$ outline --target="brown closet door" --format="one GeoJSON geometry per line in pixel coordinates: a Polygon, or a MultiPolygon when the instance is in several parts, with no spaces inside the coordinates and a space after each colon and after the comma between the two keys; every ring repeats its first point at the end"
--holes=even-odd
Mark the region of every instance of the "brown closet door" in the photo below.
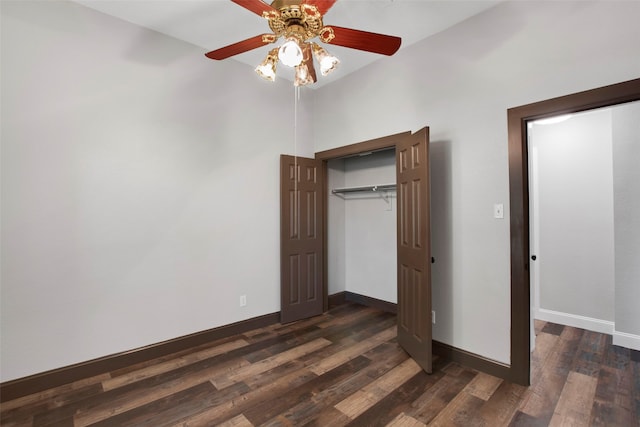
{"type": "Polygon", "coordinates": [[[281,323],[286,323],[322,314],[324,298],[323,293],[323,191],[322,161],[313,159],[281,155],[281,323]]]}
{"type": "Polygon", "coordinates": [[[432,373],[432,335],[431,312],[430,211],[429,158],[428,152],[429,130],[425,128],[400,141],[396,146],[398,214],[397,226],[398,300],[398,342],[426,372],[432,373]]]}

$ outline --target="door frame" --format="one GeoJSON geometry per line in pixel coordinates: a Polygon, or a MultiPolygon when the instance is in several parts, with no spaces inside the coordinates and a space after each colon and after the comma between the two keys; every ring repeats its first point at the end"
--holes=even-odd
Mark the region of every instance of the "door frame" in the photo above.
{"type": "Polygon", "coordinates": [[[523,385],[530,385],[530,282],[529,261],[530,257],[529,236],[530,231],[529,216],[529,183],[527,131],[527,122],[558,115],[578,112],[640,100],[640,78],[513,108],[507,109],[510,212],[510,244],[511,288],[511,362],[508,380],[523,385]]]}

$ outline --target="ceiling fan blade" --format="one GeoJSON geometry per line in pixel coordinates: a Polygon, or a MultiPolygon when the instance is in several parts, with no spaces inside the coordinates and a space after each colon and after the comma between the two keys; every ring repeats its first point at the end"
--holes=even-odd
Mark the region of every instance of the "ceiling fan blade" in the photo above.
{"type": "Polygon", "coordinates": [[[218,49],[205,54],[209,59],[220,60],[261,47],[267,44],[275,42],[276,37],[272,34],[262,34],[218,49]]]}
{"type": "Polygon", "coordinates": [[[370,52],[391,56],[399,49],[401,42],[401,38],[399,37],[369,32],[334,26],[325,26],[321,33],[321,40],[327,43],[370,52]],[[332,32],[335,38],[326,37],[332,32]]]}
{"type": "Polygon", "coordinates": [[[232,2],[237,4],[246,9],[262,17],[264,12],[277,12],[276,9],[260,0],[231,0],[232,2]]]}
{"type": "Polygon", "coordinates": [[[307,0],[306,2],[307,4],[315,6],[320,14],[324,15],[336,2],[338,0],[307,0]]]}

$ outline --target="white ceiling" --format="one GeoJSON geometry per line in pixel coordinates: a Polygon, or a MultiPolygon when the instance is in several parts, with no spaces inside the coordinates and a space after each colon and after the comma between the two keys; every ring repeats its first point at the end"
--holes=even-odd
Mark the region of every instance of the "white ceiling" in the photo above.
{"type": "MultiPolygon", "coordinates": [[[[205,57],[205,53],[259,34],[271,32],[265,19],[228,0],[72,0],[85,6],[190,43],[202,48],[202,61],[211,61],[214,67],[216,62],[205,57]]],[[[401,49],[428,37],[498,4],[504,0],[339,0],[323,17],[324,25],[333,25],[402,37],[401,49]]],[[[337,70],[325,77],[319,75],[315,87],[320,87],[386,56],[337,46],[323,45],[342,62],[337,70]]],[[[249,65],[253,68],[263,60],[271,46],[266,46],[229,58],[249,65]]],[[[283,66],[278,66],[278,77],[292,79],[292,73],[283,66]]]]}

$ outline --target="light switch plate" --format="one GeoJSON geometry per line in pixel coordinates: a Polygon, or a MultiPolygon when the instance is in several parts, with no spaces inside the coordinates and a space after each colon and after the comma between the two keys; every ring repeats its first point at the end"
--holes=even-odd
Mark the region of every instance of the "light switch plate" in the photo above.
{"type": "Polygon", "coordinates": [[[501,204],[494,204],[494,218],[499,219],[503,219],[504,217],[504,208],[503,204],[499,203],[501,204]]]}

